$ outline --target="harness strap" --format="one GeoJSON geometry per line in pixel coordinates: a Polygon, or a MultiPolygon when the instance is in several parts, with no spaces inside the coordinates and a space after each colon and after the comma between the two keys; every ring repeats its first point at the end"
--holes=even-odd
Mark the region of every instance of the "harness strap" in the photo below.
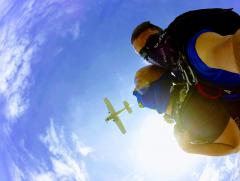
{"type": "Polygon", "coordinates": [[[191,67],[190,67],[186,57],[180,51],[179,54],[178,67],[177,69],[180,73],[183,80],[184,81],[186,81],[188,86],[195,85],[197,90],[198,90],[199,94],[210,99],[219,99],[217,98],[229,99],[233,100],[234,99],[240,99],[240,86],[237,87],[232,89],[226,89],[222,87],[212,85],[211,83],[205,80],[196,78],[191,67]]]}
{"type": "Polygon", "coordinates": [[[173,99],[173,109],[171,119],[169,119],[169,116],[169,115],[165,117],[167,118],[166,120],[167,122],[172,119],[174,119],[176,123],[176,127],[177,127],[179,131],[183,130],[182,124],[182,120],[180,119],[180,115],[182,107],[183,104],[185,100],[190,89],[189,86],[188,87],[186,83],[178,83],[173,85],[173,95],[172,93],[173,99]]]}
{"type": "Polygon", "coordinates": [[[209,89],[201,83],[199,81],[195,86],[198,92],[201,96],[206,97],[210,99],[217,99],[221,97],[223,92],[222,91],[219,87],[219,89],[216,89],[216,91],[212,91],[210,88],[210,90],[206,90],[209,89]]]}

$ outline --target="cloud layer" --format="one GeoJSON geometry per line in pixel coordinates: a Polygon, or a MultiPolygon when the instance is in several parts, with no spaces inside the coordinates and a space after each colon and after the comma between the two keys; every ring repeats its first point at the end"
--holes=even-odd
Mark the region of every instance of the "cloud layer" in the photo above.
{"type": "Polygon", "coordinates": [[[79,158],[84,157],[91,152],[92,152],[92,148],[89,147],[82,144],[76,134],[72,137],[72,141],[74,144],[74,149],[71,149],[71,148],[66,142],[65,136],[62,128],[57,130],[54,124],[53,120],[51,120],[50,125],[50,126],[47,130],[45,135],[40,137],[40,140],[45,144],[48,149],[50,153],[50,158],[52,165],[53,170],[46,172],[46,169],[43,174],[42,172],[35,174],[34,173],[34,178],[39,178],[37,179],[41,180],[43,176],[44,178],[48,178],[51,180],[69,180],[84,181],[88,180],[88,174],[85,167],[85,163],[83,161],[79,160],[79,158]],[[78,152],[78,150],[86,150],[84,151],[80,151],[78,152]],[[79,154],[77,156],[76,153],[78,153],[79,154]]]}
{"type": "Polygon", "coordinates": [[[28,102],[27,91],[32,82],[31,75],[32,72],[31,65],[37,57],[38,52],[49,39],[49,35],[53,39],[58,36],[63,37],[69,35],[75,40],[79,35],[80,18],[76,19],[81,13],[81,1],[69,1],[61,0],[63,1],[49,0],[44,2],[33,0],[23,1],[0,1],[0,20],[1,24],[0,29],[0,96],[2,96],[5,101],[4,112],[7,119],[12,120],[21,116],[28,106],[28,102]]]}
{"type": "Polygon", "coordinates": [[[24,140],[21,144],[21,148],[25,151],[23,155],[16,155],[18,159],[13,159],[14,155],[9,161],[9,168],[11,179],[18,181],[26,180],[39,181],[59,181],[63,180],[74,181],[89,181],[89,175],[87,171],[86,164],[83,158],[88,158],[93,151],[93,149],[85,144],[80,140],[76,134],[74,134],[68,138],[65,133],[63,127],[57,127],[54,122],[51,118],[50,124],[45,133],[39,136],[39,140],[43,143],[43,145],[47,150],[47,156],[43,160],[33,156],[31,152],[24,147],[24,140]],[[23,163],[18,163],[17,160],[23,160],[23,163]]]}
{"type": "Polygon", "coordinates": [[[222,181],[226,180],[231,181],[235,181],[239,180],[240,176],[240,170],[239,172],[240,164],[240,155],[238,154],[234,154],[234,155],[216,158],[209,158],[207,162],[205,167],[199,177],[199,181],[203,181],[207,180],[212,181],[222,181]]]}

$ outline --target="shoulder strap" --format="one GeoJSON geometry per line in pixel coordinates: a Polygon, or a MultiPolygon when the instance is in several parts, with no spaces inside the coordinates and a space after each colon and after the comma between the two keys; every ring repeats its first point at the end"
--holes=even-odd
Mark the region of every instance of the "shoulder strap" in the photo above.
{"type": "Polygon", "coordinates": [[[186,57],[181,51],[179,51],[179,55],[178,66],[175,71],[178,71],[181,76],[181,81],[188,83],[185,85],[190,86],[195,86],[197,90],[200,95],[206,97],[210,99],[219,99],[219,98],[235,100],[234,99],[240,100],[240,86],[230,89],[226,89],[226,88],[213,85],[209,82],[206,80],[198,78],[194,75],[192,68],[190,67],[186,57]]]}
{"type": "Polygon", "coordinates": [[[172,90],[172,95],[173,107],[172,114],[170,117],[169,115],[163,118],[167,118],[166,121],[168,122],[172,120],[175,120],[176,126],[180,131],[182,128],[182,123],[180,118],[180,114],[181,112],[182,106],[187,96],[190,89],[190,87],[185,83],[176,83],[178,84],[174,84],[173,91],[172,90]],[[169,119],[170,118],[172,119],[169,119]]]}

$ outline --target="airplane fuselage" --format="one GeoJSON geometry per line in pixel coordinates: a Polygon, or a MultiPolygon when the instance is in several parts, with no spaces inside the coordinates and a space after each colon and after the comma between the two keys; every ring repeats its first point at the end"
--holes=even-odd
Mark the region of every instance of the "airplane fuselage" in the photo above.
{"type": "Polygon", "coordinates": [[[125,110],[125,108],[122,109],[114,113],[112,113],[106,118],[106,122],[107,121],[113,120],[114,122],[114,117],[115,117],[125,110]]]}

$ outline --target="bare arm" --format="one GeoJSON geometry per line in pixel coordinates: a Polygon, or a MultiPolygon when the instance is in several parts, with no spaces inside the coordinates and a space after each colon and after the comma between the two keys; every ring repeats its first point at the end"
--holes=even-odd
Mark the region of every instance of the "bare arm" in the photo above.
{"type": "Polygon", "coordinates": [[[221,156],[230,154],[235,153],[237,153],[237,149],[235,148],[231,145],[226,144],[222,143],[213,143],[201,144],[197,144],[183,143],[185,144],[180,144],[183,150],[189,153],[196,154],[201,154],[211,156],[221,156]]]}
{"type": "Polygon", "coordinates": [[[235,153],[239,151],[238,148],[230,144],[222,143],[215,143],[197,144],[191,144],[190,142],[190,138],[187,132],[179,132],[175,130],[175,136],[180,147],[186,152],[194,154],[199,154],[211,156],[221,156],[230,154],[235,153]]]}
{"type": "Polygon", "coordinates": [[[240,27],[237,32],[233,35],[233,43],[232,41],[233,45],[233,47],[234,55],[239,69],[240,71],[240,27]]]}
{"type": "Polygon", "coordinates": [[[231,72],[236,73],[240,73],[240,64],[238,59],[239,53],[239,45],[238,41],[239,37],[236,32],[234,36],[234,43],[233,40],[233,35],[222,36],[216,33],[212,32],[208,32],[200,35],[197,40],[195,46],[198,55],[205,64],[210,67],[220,69],[231,72]]]}

